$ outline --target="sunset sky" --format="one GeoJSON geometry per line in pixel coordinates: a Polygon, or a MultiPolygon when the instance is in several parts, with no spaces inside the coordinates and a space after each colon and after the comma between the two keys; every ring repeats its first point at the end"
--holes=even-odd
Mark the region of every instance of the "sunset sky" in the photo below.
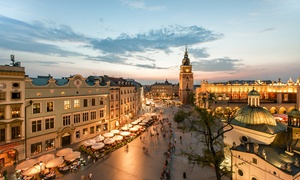
{"type": "Polygon", "coordinates": [[[183,58],[186,44],[193,69],[195,84],[200,84],[201,79],[206,79],[210,82],[234,80],[276,80],[280,78],[285,82],[290,78],[295,81],[300,74],[300,0],[294,0],[196,0],[181,1],[177,0],[87,0],[0,0],[0,65],[10,64],[10,55],[14,54],[16,59],[26,70],[26,74],[32,77],[39,75],[51,75],[58,78],[78,74],[86,77],[90,75],[106,75],[115,77],[132,78],[144,85],[167,80],[173,83],[178,83],[180,66],[183,58]]]}

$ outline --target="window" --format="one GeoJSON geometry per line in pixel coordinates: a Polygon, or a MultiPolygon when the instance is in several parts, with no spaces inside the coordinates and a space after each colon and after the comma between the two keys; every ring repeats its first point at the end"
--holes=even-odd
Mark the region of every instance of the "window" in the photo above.
{"type": "Polygon", "coordinates": [[[84,107],[88,107],[88,99],[84,99],[83,104],[84,107]]]}
{"type": "Polygon", "coordinates": [[[107,122],[106,124],[103,124],[103,131],[106,131],[108,128],[107,122]]]}
{"type": "Polygon", "coordinates": [[[239,168],[238,173],[241,177],[242,176],[244,175],[243,171],[240,169],[239,168]]]}
{"type": "Polygon", "coordinates": [[[111,94],[111,100],[114,100],[114,94],[111,94]]]}
{"type": "Polygon", "coordinates": [[[11,130],[11,138],[13,139],[17,139],[21,137],[20,132],[20,126],[14,126],[16,127],[12,127],[11,130]]]}
{"type": "Polygon", "coordinates": [[[91,114],[91,120],[95,120],[96,118],[96,111],[92,111],[91,114]]]}
{"type": "Polygon", "coordinates": [[[20,84],[15,82],[16,83],[12,83],[12,87],[15,88],[19,88],[20,86],[20,84]]]}
{"type": "Polygon", "coordinates": [[[12,92],[11,95],[11,99],[20,99],[21,97],[21,93],[19,92],[12,92]]]}
{"type": "Polygon", "coordinates": [[[88,128],[84,128],[83,131],[83,135],[87,135],[88,133],[88,128]]]}
{"type": "Polygon", "coordinates": [[[11,112],[12,118],[20,117],[20,106],[12,106],[11,108],[11,112]]]}
{"type": "Polygon", "coordinates": [[[75,99],[77,100],[74,100],[74,108],[79,108],[80,107],[80,103],[79,99],[75,99]]]}
{"type": "Polygon", "coordinates": [[[49,118],[45,119],[45,129],[50,129],[54,128],[54,118],[49,118]]]}
{"type": "Polygon", "coordinates": [[[253,163],[256,164],[257,164],[257,159],[255,158],[253,158],[253,163]]]}
{"type": "Polygon", "coordinates": [[[6,92],[0,92],[0,100],[5,100],[6,98],[6,92]]]}
{"type": "Polygon", "coordinates": [[[40,120],[35,120],[37,121],[33,121],[31,122],[32,128],[32,132],[35,132],[43,130],[42,129],[42,121],[40,120]]]}
{"type": "Polygon", "coordinates": [[[40,103],[33,103],[33,114],[40,113],[40,103]]]}
{"type": "Polygon", "coordinates": [[[37,142],[39,143],[31,144],[31,155],[33,155],[38,154],[42,152],[42,143],[41,142],[37,142]]]}
{"type": "Polygon", "coordinates": [[[74,114],[74,123],[80,123],[80,114],[74,114]]]}
{"type": "Polygon", "coordinates": [[[104,103],[103,98],[100,98],[100,105],[103,105],[104,103]]]}
{"type": "Polygon", "coordinates": [[[70,124],[70,115],[65,115],[67,116],[63,116],[63,126],[71,125],[70,124]]]}
{"type": "Polygon", "coordinates": [[[52,139],[46,140],[45,143],[45,150],[47,151],[55,148],[55,144],[54,143],[55,139],[54,138],[52,139]]]}
{"type": "Polygon", "coordinates": [[[103,118],[104,116],[104,110],[100,110],[100,118],[103,118]]]}
{"type": "Polygon", "coordinates": [[[91,126],[90,129],[90,134],[94,134],[94,126],[91,126]]]}
{"type": "Polygon", "coordinates": [[[76,131],[75,135],[76,133],[76,139],[80,138],[80,130],[79,130],[77,131],[76,131]]]}
{"type": "Polygon", "coordinates": [[[95,106],[95,102],[96,102],[94,97],[92,100],[92,106],[95,106]]]}
{"type": "Polygon", "coordinates": [[[65,101],[64,102],[64,108],[65,110],[70,109],[70,102],[71,101],[67,100],[65,101]]]}
{"type": "Polygon", "coordinates": [[[53,110],[53,102],[47,102],[47,112],[52,112],[53,110]]]}
{"type": "Polygon", "coordinates": [[[5,129],[0,129],[0,142],[4,142],[5,140],[5,129]]]}
{"type": "Polygon", "coordinates": [[[89,120],[89,113],[88,112],[84,112],[83,115],[83,120],[84,122],[89,120]]]}
{"type": "Polygon", "coordinates": [[[101,131],[101,125],[97,125],[96,127],[96,131],[99,132],[101,131]]]}
{"type": "Polygon", "coordinates": [[[5,106],[0,106],[0,119],[5,119],[5,106]]]}

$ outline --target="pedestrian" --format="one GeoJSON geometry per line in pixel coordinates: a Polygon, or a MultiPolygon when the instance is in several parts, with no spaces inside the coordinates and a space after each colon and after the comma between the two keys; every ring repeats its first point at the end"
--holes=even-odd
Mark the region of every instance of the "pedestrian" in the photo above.
{"type": "Polygon", "coordinates": [[[92,178],[92,173],[90,172],[88,176],[89,180],[93,179],[92,178]]]}

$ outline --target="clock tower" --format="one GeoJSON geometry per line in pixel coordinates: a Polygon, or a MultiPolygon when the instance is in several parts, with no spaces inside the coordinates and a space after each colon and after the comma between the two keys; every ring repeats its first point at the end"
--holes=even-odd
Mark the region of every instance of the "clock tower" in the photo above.
{"type": "Polygon", "coordinates": [[[189,97],[193,92],[194,80],[192,70],[192,65],[190,64],[190,60],[188,56],[187,47],[186,48],[183,60],[182,61],[182,65],[180,66],[179,83],[179,93],[180,101],[184,104],[190,103],[189,102],[189,97]]]}

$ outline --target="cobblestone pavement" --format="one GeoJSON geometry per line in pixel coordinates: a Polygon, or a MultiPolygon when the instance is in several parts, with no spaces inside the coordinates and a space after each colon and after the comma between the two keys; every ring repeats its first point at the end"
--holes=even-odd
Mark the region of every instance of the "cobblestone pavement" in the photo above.
{"type": "MultiPolygon", "coordinates": [[[[187,158],[179,155],[181,149],[184,149],[196,140],[190,133],[182,133],[182,131],[176,128],[176,124],[172,119],[172,112],[171,108],[166,108],[165,106],[163,115],[159,118],[169,118],[169,120],[172,124],[171,128],[172,130],[172,138],[164,137],[160,131],[158,136],[151,136],[150,133],[153,132],[153,127],[149,127],[147,131],[141,135],[146,138],[144,139],[137,138],[129,143],[128,151],[123,147],[113,152],[104,158],[99,160],[95,164],[92,160],[88,161],[86,155],[82,153],[82,156],[88,163],[75,173],[68,173],[64,175],[58,173],[56,179],[73,180],[80,180],[82,176],[86,176],[90,173],[94,174],[92,179],[115,180],[158,180],[161,176],[166,158],[164,154],[168,149],[169,142],[174,143],[176,138],[175,151],[170,156],[168,168],[170,171],[170,176],[172,180],[194,180],[198,179],[203,180],[208,180],[215,179],[214,170],[211,168],[201,168],[197,166],[194,166],[188,163],[187,158]],[[143,147],[148,148],[148,154],[144,154],[143,147]],[[183,178],[184,171],[186,174],[186,178],[183,178]],[[182,142],[180,142],[180,135],[182,138],[182,142]]],[[[6,167],[10,175],[8,179],[13,180],[17,179],[14,173],[15,166],[6,167]]],[[[75,150],[77,150],[80,144],[81,143],[75,144],[69,146],[75,150]]],[[[176,106],[174,109],[176,112],[176,106]]],[[[158,129],[161,126],[157,126],[158,129]]],[[[229,179],[228,177],[223,179],[229,179]]]]}

